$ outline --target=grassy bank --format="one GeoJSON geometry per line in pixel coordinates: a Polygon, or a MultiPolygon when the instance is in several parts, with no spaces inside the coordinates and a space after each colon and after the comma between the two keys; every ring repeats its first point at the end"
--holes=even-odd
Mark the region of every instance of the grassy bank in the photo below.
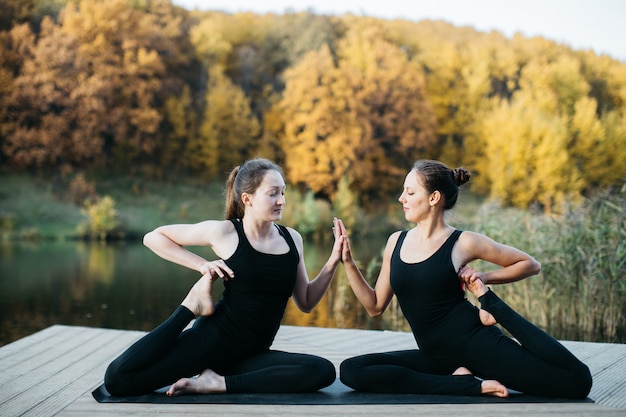
{"type": "MultiPolygon", "coordinates": [[[[195,184],[189,180],[177,181],[149,182],[126,178],[103,178],[93,182],[97,185],[95,191],[99,197],[109,196],[113,199],[120,230],[126,238],[133,239],[161,224],[199,221],[209,218],[221,218],[223,214],[223,184],[195,184]]],[[[4,175],[0,184],[0,228],[5,239],[63,239],[79,237],[79,226],[89,220],[83,205],[75,202],[69,197],[65,184],[55,188],[49,178],[19,174],[4,175]]]]}
{"type": "MultiPolygon", "coordinates": [[[[24,174],[2,174],[0,185],[0,232],[4,239],[48,239],[59,240],[78,237],[80,225],[88,221],[89,216],[85,209],[85,201],[111,197],[114,203],[115,216],[119,224],[116,230],[131,239],[143,234],[159,225],[171,223],[190,223],[208,219],[223,219],[224,201],[224,183],[220,181],[206,183],[194,178],[174,178],[162,181],[147,181],[134,178],[114,177],[88,178],[81,187],[73,186],[71,179],[56,183],[47,176],[39,176],[24,174]]],[[[398,202],[392,197],[389,202],[390,207],[382,207],[370,213],[364,212],[355,202],[338,214],[329,202],[312,199],[311,195],[304,194],[293,188],[289,188],[287,194],[288,205],[281,223],[297,228],[301,233],[314,237],[329,238],[332,216],[354,217],[351,233],[365,235],[385,235],[392,231],[407,226],[398,202]]],[[[484,199],[471,193],[463,193],[462,202],[449,217],[450,222],[459,228],[467,228],[474,224],[484,199]]]]}

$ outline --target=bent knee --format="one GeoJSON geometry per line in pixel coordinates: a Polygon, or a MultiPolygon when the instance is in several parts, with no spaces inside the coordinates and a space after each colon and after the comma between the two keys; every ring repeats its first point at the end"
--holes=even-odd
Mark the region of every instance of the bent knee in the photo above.
{"type": "Polygon", "coordinates": [[[580,371],[579,371],[576,379],[578,382],[577,387],[579,388],[572,394],[575,394],[575,398],[586,399],[591,390],[593,383],[592,375],[588,367],[583,364],[580,371]]]}
{"type": "Polygon", "coordinates": [[[316,374],[318,375],[317,382],[315,389],[316,390],[326,387],[330,385],[335,381],[336,377],[336,371],[335,367],[333,363],[321,357],[316,366],[316,374]]]}
{"type": "Polygon", "coordinates": [[[357,374],[360,364],[359,366],[360,361],[358,357],[354,357],[343,360],[340,365],[340,381],[345,385],[350,387],[354,389],[359,389],[357,374]]]}
{"type": "Polygon", "coordinates": [[[104,380],[104,385],[107,391],[113,396],[117,396],[138,395],[133,388],[128,382],[128,378],[124,377],[117,369],[112,363],[107,369],[105,373],[104,380]]]}

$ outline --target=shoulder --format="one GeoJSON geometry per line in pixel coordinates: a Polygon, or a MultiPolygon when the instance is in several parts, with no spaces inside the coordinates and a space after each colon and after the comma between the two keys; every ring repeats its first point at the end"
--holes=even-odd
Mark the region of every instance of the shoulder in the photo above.
{"type": "Polygon", "coordinates": [[[234,232],[235,228],[233,224],[230,220],[207,220],[197,223],[195,226],[206,231],[219,235],[226,235],[234,232]]]}
{"type": "Polygon", "coordinates": [[[290,227],[282,226],[278,227],[282,227],[287,230],[287,231],[291,237],[296,247],[298,254],[298,255],[301,259],[304,249],[303,239],[300,233],[294,229],[290,227]]]}
{"type": "Polygon", "coordinates": [[[393,232],[389,237],[388,236],[387,243],[396,243],[403,232],[407,232],[403,230],[401,230],[393,232]]]}
{"type": "Polygon", "coordinates": [[[238,236],[234,226],[230,220],[207,220],[194,224],[190,225],[190,235],[194,236],[199,241],[198,244],[206,244],[213,246],[218,244],[228,238],[238,236]]]}
{"type": "Polygon", "coordinates": [[[484,234],[471,231],[463,231],[459,237],[456,246],[464,252],[467,255],[473,258],[478,257],[486,250],[496,247],[499,244],[484,234]]]}
{"type": "Polygon", "coordinates": [[[300,233],[296,230],[290,227],[284,226],[280,226],[287,230],[290,235],[294,241],[294,242],[297,246],[302,247],[303,243],[303,239],[300,233]]]}
{"type": "Polygon", "coordinates": [[[460,234],[458,240],[459,243],[463,245],[470,245],[483,244],[492,240],[483,234],[471,231],[460,231],[459,229],[460,234]]]}
{"type": "Polygon", "coordinates": [[[400,230],[400,231],[393,232],[388,238],[386,243],[385,252],[389,251],[389,252],[393,250],[395,247],[401,235],[404,231],[400,230]]]}

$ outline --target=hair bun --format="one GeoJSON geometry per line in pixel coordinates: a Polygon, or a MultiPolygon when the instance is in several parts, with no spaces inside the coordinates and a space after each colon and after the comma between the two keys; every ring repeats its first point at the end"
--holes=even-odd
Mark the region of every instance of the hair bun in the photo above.
{"type": "Polygon", "coordinates": [[[456,168],[452,171],[453,173],[454,181],[457,186],[461,186],[469,181],[471,177],[471,173],[466,169],[461,167],[457,168],[456,168]]]}

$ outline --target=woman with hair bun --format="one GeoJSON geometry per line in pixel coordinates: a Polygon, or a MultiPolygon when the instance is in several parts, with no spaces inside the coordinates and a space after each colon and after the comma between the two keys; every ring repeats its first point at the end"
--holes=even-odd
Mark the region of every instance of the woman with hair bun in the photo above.
{"type": "Polygon", "coordinates": [[[309,281],[303,254],[303,239],[297,231],[277,224],[285,206],[285,183],[282,171],[276,164],[265,159],[253,159],[232,170],[226,184],[226,220],[209,220],[194,224],[178,224],[162,226],[144,235],[144,244],[162,258],[198,272],[201,277],[169,318],[130,347],[110,364],[106,372],[104,384],[109,393],[115,396],[128,396],[145,394],[169,385],[167,395],[225,392],[303,392],[316,391],[333,383],[336,376],[334,365],[326,359],[311,355],[269,350],[281,323],[289,297],[303,312],[310,312],[324,295],[341,260],[341,237],[334,226],[335,243],[328,261],[314,280],[309,281]],[[210,261],[188,250],[186,246],[209,246],[219,259],[210,261]],[[212,281],[222,278],[225,282],[221,300],[215,306],[211,297],[212,281]],[[187,325],[197,317],[193,326],[186,330],[187,325]]]}
{"type": "Polygon", "coordinates": [[[342,239],[342,259],[349,282],[356,296],[371,316],[381,315],[395,294],[417,342],[419,349],[368,354],[347,359],[340,366],[341,381],[356,390],[374,392],[463,395],[488,395],[507,397],[510,389],[533,395],[582,399],[589,395],[592,379],[588,368],[555,339],[519,315],[486,286],[514,282],[539,273],[541,264],[525,252],[497,242],[482,234],[455,229],[446,223],[444,213],[456,204],[459,186],[470,180],[470,172],[463,168],[451,169],[439,161],[418,160],[406,177],[400,199],[407,221],[417,224],[412,229],[394,232],[387,241],[380,273],[374,288],[370,287],[355,264],[344,225],[338,222],[342,239]],[[500,267],[487,272],[480,272],[467,265],[474,260],[483,260],[500,267]],[[480,308],[474,306],[465,297],[465,287],[480,301],[480,308]],[[515,339],[507,337],[494,323],[506,329],[515,339]]]}

